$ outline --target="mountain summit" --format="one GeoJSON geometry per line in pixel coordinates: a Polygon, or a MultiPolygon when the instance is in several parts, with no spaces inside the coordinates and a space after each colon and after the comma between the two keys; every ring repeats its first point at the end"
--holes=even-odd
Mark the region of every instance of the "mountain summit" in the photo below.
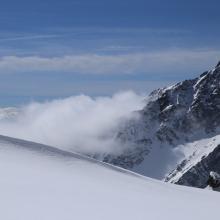
{"type": "Polygon", "coordinates": [[[105,157],[104,161],[112,163],[132,170],[148,176],[176,183],[200,187],[204,187],[210,170],[220,171],[220,164],[215,162],[218,158],[217,154],[220,150],[219,148],[220,140],[217,135],[220,133],[220,61],[214,69],[203,73],[197,78],[183,81],[172,86],[159,89],[152,92],[147,99],[145,107],[141,110],[135,113],[139,117],[129,121],[119,133],[117,137],[122,144],[126,144],[132,146],[118,157],[110,156],[105,157]],[[198,163],[203,163],[202,168],[198,168],[198,163]]]}

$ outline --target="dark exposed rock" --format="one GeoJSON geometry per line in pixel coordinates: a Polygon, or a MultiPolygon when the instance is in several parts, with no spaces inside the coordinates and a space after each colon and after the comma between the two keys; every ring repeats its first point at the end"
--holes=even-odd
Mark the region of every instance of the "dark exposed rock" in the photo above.
{"type": "Polygon", "coordinates": [[[216,66],[217,67],[219,67],[220,65],[220,61],[219,61],[216,66]]]}
{"type": "MultiPolygon", "coordinates": [[[[210,171],[214,171],[220,173],[220,145],[218,145],[209,155],[205,156],[196,164],[190,169],[186,172],[176,181],[171,181],[171,182],[182,185],[191,186],[202,188],[206,187],[207,186],[207,182],[209,175],[210,171]]],[[[175,169],[179,172],[183,171],[187,162],[187,160],[185,160],[175,169]]],[[[169,181],[170,178],[171,180],[174,174],[175,176],[175,171],[172,176],[171,174],[165,181],[169,181]]]]}
{"type": "Polygon", "coordinates": [[[107,163],[111,163],[111,164],[119,166],[126,169],[133,168],[133,166],[140,164],[144,159],[144,158],[149,152],[149,148],[147,147],[148,145],[140,147],[141,146],[136,147],[135,151],[131,150],[129,150],[125,151],[122,155],[115,157],[114,157],[110,155],[106,156],[103,161],[107,163]]]}

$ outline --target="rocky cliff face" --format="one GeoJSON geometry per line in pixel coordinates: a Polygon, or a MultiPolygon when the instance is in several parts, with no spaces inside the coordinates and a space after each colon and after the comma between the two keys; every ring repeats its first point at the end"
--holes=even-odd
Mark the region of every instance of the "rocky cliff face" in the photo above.
{"type": "Polygon", "coordinates": [[[153,91],[146,100],[146,106],[141,110],[135,113],[139,116],[134,120],[129,121],[117,135],[117,139],[123,144],[131,146],[122,155],[115,157],[109,155],[104,158],[104,161],[126,168],[133,170],[145,175],[155,177],[160,179],[164,178],[168,181],[186,185],[190,185],[202,187],[204,186],[207,173],[210,169],[217,169],[220,164],[216,162],[218,157],[213,155],[219,152],[216,142],[216,149],[212,149],[212,153],[203,156],[202,160],[197,163],[193,163],[193,167],[185,173],[177,174],[179,169],[188,163],[192,165],[191,160],[196,153],[201,147],[197,144],[193,144],[201,140],[213,137],[219,134],[220,120],[220,62],[214,69],[203,73],[197,78],[190,80],[186,80],[175,85],[153,91]],[[151,175],[150,168],[153,170],[156,164],[157,175],[151,175]],[[170,180],[175,176],[175,181],[170,180]]]}
{"type": "Polygon", "coordinates": [[[188,158],[182,161],[173,172],[170,173],[165,179],[165,181],[182,185],[191,186],[202,188],[204,188],[207,186],[207,182],[209,175],[210,171],[215,171],[219,173],[220,173],[220,145],[217,145],[208,155],[204,155],[201,159],[192,165],[192,163],[191,158],[188,158]]]}

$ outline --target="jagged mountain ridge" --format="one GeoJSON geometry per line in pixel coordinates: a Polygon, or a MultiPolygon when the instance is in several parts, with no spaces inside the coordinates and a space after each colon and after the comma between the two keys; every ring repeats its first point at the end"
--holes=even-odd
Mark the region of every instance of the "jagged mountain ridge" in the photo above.
{"type": "Polygon", "coordinates": [[[215,171],[219,173],[220,171],[220,145],[217,145],[208,155],[204,155],[196,164],[193,164],[190,169],[187,169],[187,164],[188,166],[191,164],[190,157],[189,160],[184,160],[178,167],[175,171],[172,172],[173,176],[169,175],[165,180],[165,181],[178,184],[181,185],[192,186],[201,188],[205,188],[207,185],[207,180],[210,172],[214,170],[215,171]],[[186,171],[184,171],[184,168],[186,168],[186,171]],[[179,172],[180,174],[178,178],[178,176],[179,172]],[[177,178],[174,177],[177,175],[177,178]]]}
{"type": "MultiPolygon", "coordinates": [[[[150,94],[145,107],[140,111],[136,112],[138,119],[129,121],[125,127],[118,134],[117,138],[124,144],[130,145],[132,147],[122,155],[116,158],[110,156],[106,157],[104,161],[130,169],[145,175],[158,178],[163,179],[183,161],[187,159],[190,164],[190,155],[193,155],[201,147],[195,143],[202,139],[210,138],[219,134],[220,118],[220,61],[214,69],[203,73],[198,77],[194,79],[181,82],[169,87],[155,90],[150,94]]],[[[209,167],[206,167],[205,177],[201,179],[202,183],[194,184],[194,186],[204,186],[204,182],[209,172],[209,167]]],[[[179,183],[177,180],[173,182],[190,185],[182,180],[179,183]]],[[[216,142],[216,147],[220,144],[216,142]]],[[[186,174],[181,178],[186,178],[186,174]]]]}
{"type": "MultiPolygon", "coordinates": [[[[198,188],[203,188],[207,186],[207,178],[209,175],[210,171],[215,171],[220,172],[220,162],[219,158],[220,154],[219,155],[220,149],[220,134],[211,138],[202,139],[193,143],[196,147],[193,153],[187,157],[179,164],[177,166],[165,179],[165,181],[182,185],[200,187],[198,188]]],[[[184,146],[187,147],[187,144],[184,146]]]]}

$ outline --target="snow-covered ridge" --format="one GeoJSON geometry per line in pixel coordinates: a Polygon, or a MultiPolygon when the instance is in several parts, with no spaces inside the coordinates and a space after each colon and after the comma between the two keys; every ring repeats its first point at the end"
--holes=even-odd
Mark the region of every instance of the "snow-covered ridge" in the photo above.
{"type": "Polygon", "coordinates": [[[102,220],[137,219],[142,220],[146,219],[157,220],[162,220],[167,219],[174,220],[178,217],[179,220],[186,219],[205,220],[209,218],[217,218],[219,214],[218,209],[220,199],[217,193],[165,183],[147,178],[135,176],[129,172],[116,168],[94,161],[76,154],[65,152],[52,147],[47,146],[8,137],[0,136],[0,159],[1,163],[0,170],[0,191],[1,197],[0,204],[1,210],[0,215],[0,219],[9,220],[16,220],[20,219],[25,220],[68,220],[72,219],[83,220],[87,219],[102,220]]]}
{"type": "Polygon", "coordinates": [[[183,185],[194,186],[203,188],[206,186],[207,178],[211,170],[220,171],[220,168],[218,160],[218,155],[220,151],[220,134],[211,138],[202,139],[198,141],[192,142],[194,143],[189,143],[178,147],[181,148],[182,146],[182,151],[187,151],[187,149],[191,149],[189,150],[194,152],[189,154],[185,153],[186,157],[165,179],[166,182],[177,183],[183,185]]]}
{"type": "Polygon", "coordinates": [[[36,153],[45,155],[50,156],[54,156],[61,159],[68,159],[66,160],[73,159],[77,159],[85,161],[91,163],[99,164],[101,166],[124,173],[142,178],[144,176],[142,176],[138,174],[122,168],[114,166],[110,164],[105,163],[84,155],[63,150],[60,148],[58,148],[38,143],[20,139],[15,138],[6,136],[0,135],[0,144],[4,146],[5,145],[10,145],[10,147],[12,147],[24,149],[30,151],[36,152],[36,153]]]}

